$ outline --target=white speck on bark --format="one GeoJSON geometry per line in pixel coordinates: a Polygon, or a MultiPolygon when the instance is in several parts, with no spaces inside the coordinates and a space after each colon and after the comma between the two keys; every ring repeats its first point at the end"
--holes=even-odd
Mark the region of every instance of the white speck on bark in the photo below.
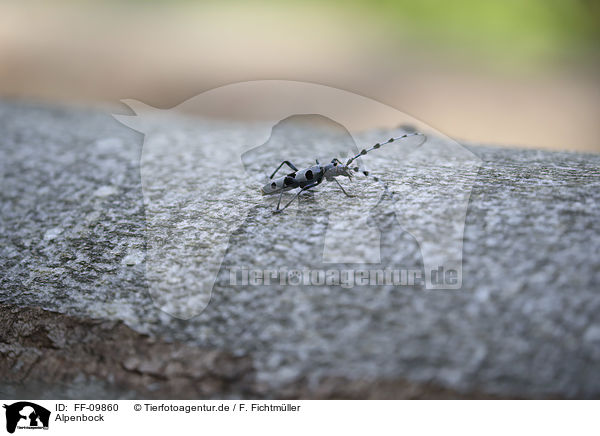
{"type": "Polygon", "coordinates": [[[143,261],[145,256],[144,252],[139,251],[135,250],[130,252],[125,256],[121,262],[123,265],[132,266],[137,265],[143,261]]]}
{"type": "Polygon", "coordinates": [[[113,186],[102,186],[96,190],[93,195],[96,197],[107,197],[115,194],[119,191],[113,186]]]}
{"type": "Polygon", "coordinates": [[[45,233],[43,239],[47,241],[52,240],[53,240],[61,234],[63,230],[62,228],[57,227],[47,230],[45,233]]]}

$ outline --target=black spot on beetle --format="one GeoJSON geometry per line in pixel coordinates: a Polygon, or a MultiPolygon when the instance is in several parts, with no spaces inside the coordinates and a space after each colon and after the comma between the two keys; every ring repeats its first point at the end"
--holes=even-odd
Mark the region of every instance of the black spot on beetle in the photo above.
{"type": "Polygon", "coordinates": [[[274,182],[272,183],[271,184],[271,188],[274,189],[277,187],[276,183],[274,182]]]}
{"type": "Polygon", "coordinates": [[[287,176],[286,176],[284,180],[284,184],[287,186],[292,185],[294,182],[294,178],[287,176]]]}
{"type": "Polygon", "coordinates": [[[294,172],[287,175],[287,176],[294,179],[296,178],[296,172],[294,172]]]}
{"type": "Polygon", "coordinates": [[[305,176],[307,180],[312,180],[314,176],[312,171],[311,170],[307,170],[305,173],[305,176]]]}

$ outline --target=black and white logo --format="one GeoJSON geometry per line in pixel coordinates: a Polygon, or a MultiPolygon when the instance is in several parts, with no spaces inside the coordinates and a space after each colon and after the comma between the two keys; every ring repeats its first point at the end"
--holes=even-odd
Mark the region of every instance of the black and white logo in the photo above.
{"type": "Polygon", "coordinates": [[[22,401],[23,402],[17,402],[10,405],[4,405],[6,416],[6,430],[10,433],[14,433],[16,429],[48,429],[50,414],[51,412],[45,408],[34,403],[22,401]]]}

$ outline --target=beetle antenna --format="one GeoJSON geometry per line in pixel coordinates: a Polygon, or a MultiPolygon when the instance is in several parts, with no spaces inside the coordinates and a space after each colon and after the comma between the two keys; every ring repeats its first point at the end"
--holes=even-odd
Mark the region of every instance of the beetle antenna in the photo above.
{"type": "MultiPolygon", "coordinates": [[[[426,140],[426,136],[422,133],[417,132],[415,133],[411,133],[405,134],[399,137],[391,138],[387,141],[383,143],[377,143],[370,148],[361,150],[356,156],[352,157],[346,162],[346,166],[348,166],[355,160],[361,156],[365,155],[370,152],[381,147],[382,146],[393,142],[399,140],[409,137],[414,136],[421,136],[425,139],[416,147],[420,147],[426,140]]],[[[368,175],[368,171],[367,173],[364,175],[368,175]]]]}

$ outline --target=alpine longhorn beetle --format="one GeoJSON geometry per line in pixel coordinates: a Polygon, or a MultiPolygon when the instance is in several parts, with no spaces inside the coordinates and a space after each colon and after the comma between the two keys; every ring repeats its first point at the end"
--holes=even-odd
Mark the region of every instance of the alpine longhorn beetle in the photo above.
{"type": "MultiPolygon", "coordinates": [[[[338,158],[333,158],[329,164],[322,165],[316,159],[316,165],[300,170],[290,162],[286,160],[281,163],[270,176],[271,182],[264,185],[261,189],[263,195],[271,195],[279,193],[279,200],[274,213],[280,212],[286,209],[301,193],[317,186],[324,180],[331,181],[335,181],[345,195],[349,197],[355,197],[346,192],[346,191],[335,177],[340,176],[348,177],[351,181],[353,175],[352,171],[357,172],[361,171],[359,167],[350,167],[350,164],[358,158],[384,145],[412,136],[421,136],[425,137],[425,135],[417,132],[405,134],[399,137],[393,137],[383,143],[377,143],[368,149],[364,149],[356,155],[348,159],[344,165],[338,158]],[[295,196],[281,209],[280,206],[283,193],[296,188],[301,188],[295,196]],[[273,178],[283,165],[290,167],[294,172],[288,174],[273,180],[273,178]]],[[[369,171],[362,171],[365,176],[369,175],[369,171]]],[[[422,141],[419,146],[426,142],[422,141]]],[[[375,181],[379,180],[374,176],[375,181]]]]}

